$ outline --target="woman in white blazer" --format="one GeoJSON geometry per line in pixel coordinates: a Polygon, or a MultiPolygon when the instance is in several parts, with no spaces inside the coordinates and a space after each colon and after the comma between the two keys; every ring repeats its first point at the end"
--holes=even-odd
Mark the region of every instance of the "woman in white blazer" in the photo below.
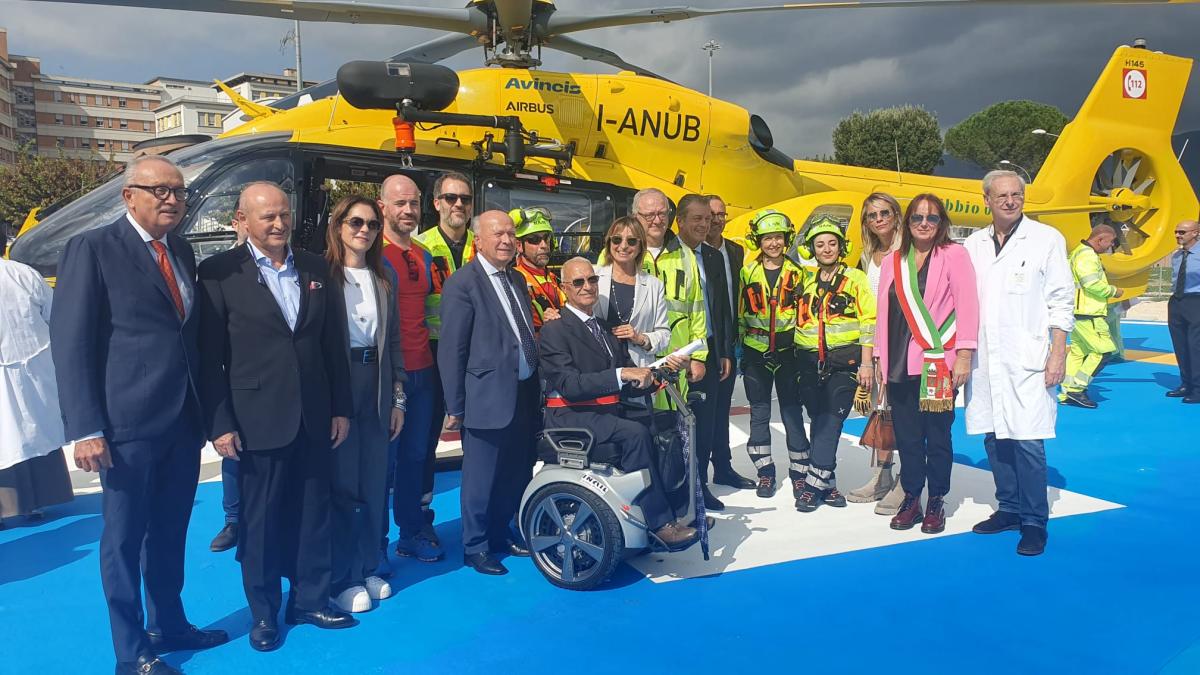
{"type": "Polygon", "coordinates": [[[596,272],[599,278],[599,299],[594,313],[597,318],[612,330],[613,335],[625,342],[634,365],[642,368],[656,360],[658,355],[666,350],[670,337],[664,289],[660,279],[644,272],[643,259],[646,253],[646,237],[644,228],[635,218],[624,217],[616,220],[610,227],[604,239],[605,249],[601,252],[596,272]]]}

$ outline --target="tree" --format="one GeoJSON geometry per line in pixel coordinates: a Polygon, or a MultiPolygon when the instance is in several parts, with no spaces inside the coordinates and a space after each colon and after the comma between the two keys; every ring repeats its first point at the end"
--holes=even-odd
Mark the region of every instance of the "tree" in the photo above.
{"type": "Polygon", "coordinates": [[[42,208],[68,197],[81,195],[97,185],[117,170],[121,166],[112,160],[94,156],[90,159],[67,158],[60,148],[56,156],[42,156],[33,154],[33,148],[27,145],[18,150],[16,164],[0,167],[0,223],[8,223],[18,228],[32,208],[42,208]]]}
{"type": "Polygon", "coordinates": [[[904,172],[930,174],[941,161],[943,145],[937,119],[933,114],[919,107],[907,105],[874,110],[865,114],[856,111],[841,121],[835,128],[832,135],[835,159],[838,163],[871,168],[896,170],[897,166],[897,149],[899,154],[899,169],[904,172]]]}
{"type": "Polygon", "coordinates": [[[1025,100],[997,103],[970,116],[948,130],[945,137],[946,150],[956,158],[973,163],[985,169],[996,168],[1001,160],[1007,160],[1027,170],[1031,176],[1036,175],[1053,145],[1053,139],[1031,134],[1032,130],[1040,128],[1056,134],[1060,133],[1069,120],[1063,113],[1054,106],[1025,100]]]}

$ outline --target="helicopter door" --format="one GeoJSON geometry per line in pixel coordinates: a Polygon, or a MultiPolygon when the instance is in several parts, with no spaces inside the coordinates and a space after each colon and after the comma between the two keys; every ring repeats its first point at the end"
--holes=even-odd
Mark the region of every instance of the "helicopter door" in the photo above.
{"type": "Polygon", "coordinates": [[[571,257],[583,255],[594,262],[603,248],[602,238],[616,216],[619,202],[623,213],[632,193],[614,196],[615,188],[559,183],[554,189],[540,185],[494,179],[487,179],[482,184],[482,210],[496,209],[506,211],[517,208],[541,207],[547,210],[556,234],[551,263],[555,268],[571,257]]]}
{"type": "Polygon", "coordinates": [[[195,250],[197,262],[236,245],[238,236],[233,227],[233,219],[237,209],[237,201],[241,191],[247,184],[258,181],[269,181],[278,185],[289,195],[293,212],[297,207],[294,161],[288,156],[252,156],[248,160],[231,165],[199,189],[198,204],[189,209],[188,219],[179,231],[195,250]]]}

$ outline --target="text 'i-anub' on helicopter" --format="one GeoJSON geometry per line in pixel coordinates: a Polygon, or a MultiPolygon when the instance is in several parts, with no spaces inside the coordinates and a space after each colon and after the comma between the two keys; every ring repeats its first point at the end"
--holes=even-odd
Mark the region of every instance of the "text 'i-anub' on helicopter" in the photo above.
{"type": "MultiPolygon", "coordinates": [[[[977,181],[792,160],[777,149],[765,121],[734,104],[709,97],[631,65],[612,52],[566,37],[576,31],[743,12],[859,7],[984,5],[988,2],[932,0],[791,5],[719,9],[678,8],[630,11],[596,16],[562,14],[548,1],[478,0],[461,9],[417,8],[338,2],[200,1],[186,9],[307,20],[421,26],[452,32],[379,63],[348,63],[339,77],[268,106],[236,99],[248,121],[223,137],[172,152],[192,190],[182,230],[202,255],[227,247],[234,237],[228,224],[240,186],[254,180],[273,180],[290,193],[297,213],[296,245],[319,249],[329,206],[327,181],[378,183],[388,174],[404,170],[424,188],[426,227],[433,226],[430,186],[438,171],[463,170],[474,181],[476,210],[547,207],[559,236],[558,257],[590,252],[607,224],[627,212],[635,190],[657,186],[675,200],[689,192],[721,194],[731,213],[729,236],[744,236],[749,212],[770,206],[801,224],[824,212],[844,221],[856,239],[859,205],[870,191],[892,192],[903,204],[921,191],[941,195],[957,225],[982,227],[991,222],[977,181]],[[567,74],[533,70],[543,46],[621,67],[613,75],[567,74]],[[487,64],[505,67],[454,72],[431,64],[477,45],[484,48],[487,64]]],[[[1107,220],[1121,226],[1122,247],[1105,261],[1111,281],[1131,294],[1144,290],[1149,267],[1170,251],[1173,223],[1197,213],[1197,199],[1171,149],[1170,140],[1191,67],[1191,60],[1133,47],[1118,47],[1071,124],[1066,127],[1026,195],[1026,211],[1078,240],[1095,220],[1107,220]]],[[[65,240],[79,231],[113,219],[121,210],[119,178],[25,228],[10,254],[52,276],[65,240]]],[[[93,4],[177,8],[176,3],[81,0],[93,4]]]]}

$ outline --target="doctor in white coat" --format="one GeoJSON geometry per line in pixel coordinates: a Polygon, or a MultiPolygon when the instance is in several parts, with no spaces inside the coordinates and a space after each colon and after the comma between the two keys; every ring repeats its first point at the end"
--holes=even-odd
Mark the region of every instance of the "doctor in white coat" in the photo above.
{"type": "Polygon", "coordinates": [[[972,233],[965,244],[976,272],[980,304],[979,344],[966,390],[966,425],[968,434],[985,434],[985,444],[996,487],[998,511],[972,529],[986,535],[1020,528],[1019,555],[1038,555],[1044,550],[1049,512],[1044,439],[1055,437],[1057,402],[1054,391],[1064,377],[1067,335],[1073,327],[1073,279],[1068,263],[1064,237],[1058,231],[1023,215],[1025,183],[1016,172],[993,170],[983,180],[984,195],[993,215],[992,227],[972,233]]]}

